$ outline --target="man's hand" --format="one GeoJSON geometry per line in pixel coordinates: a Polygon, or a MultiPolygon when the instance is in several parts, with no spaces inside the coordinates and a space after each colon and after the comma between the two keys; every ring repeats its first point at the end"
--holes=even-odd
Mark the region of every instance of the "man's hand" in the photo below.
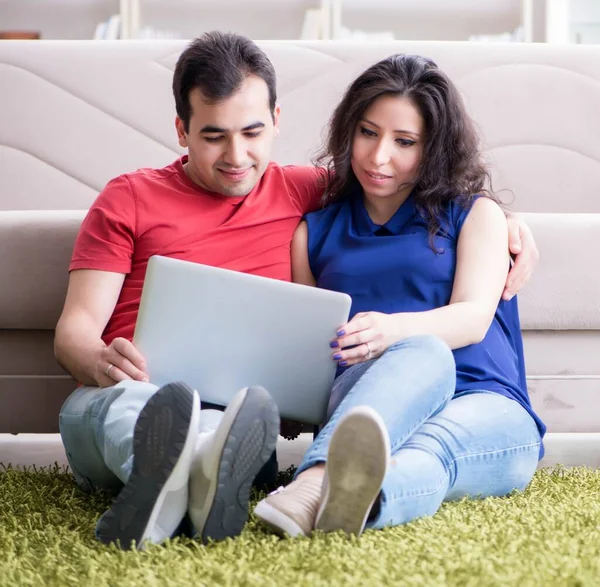
{"type": "Polygon", "coordinates": [[[145,360],[133,344],[133,343],[124,338],[116,338],[107,346],[101,352],[100,357],[96,364],[96,369],[95,378],[100,387],[107,387],[112,386],[116,383],[126,379],[149,382],[149,376],[145,371],[146,367],[145,360]]]}
{"type": "Polygon", "coordinates": [[[511,255],[514,255],[514,263],[508,275],[506,285],[502,295],[503,300],[509,300],[518,293],[529,279],[533,271],[539,260],[539,253],[530,228],[520,216],[511,214],[507,216],[509,239],[509,248],[511,255]]]}

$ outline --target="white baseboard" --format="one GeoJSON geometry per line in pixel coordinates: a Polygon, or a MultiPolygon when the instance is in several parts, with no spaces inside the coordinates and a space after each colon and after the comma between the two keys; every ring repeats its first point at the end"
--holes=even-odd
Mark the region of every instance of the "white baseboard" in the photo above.
{"type": "Polygon", "coordinates": [[[567,466],[577,466],[584,465],[593,468],[600,468],[600,433],[549,433],[544,437],[545,454],[544,458],[540,461],[540,467],[544,467],[559,464],[567,466]]]}
{"type": "MultiPolygon", "coordinates": [[[[16,467],[31,466],[49,466],[55,463],[66,466],[67,460],[59,434],[22,434],[16,435],[0,434],[0,464],[11,464],[16,467]]],[[[545,438],[546,455],[540,463],[540,467],[550,466],[560,464],[567,466],[585,465],[594,468],[600,468],[600,433],[548,433],[545,438]]],[[[278,458],[280,470],[284,470],[291,466],[299,464],[305,451],[311,444],[312,434],[303,434],[295,441],[288,441],[280,437],[278,443],[278,458]]]]}
{"type": "MultiPolygon", "coordinates": [[[[60,466],[68,466],[66,455],[59,434],[0,434],[0,465],[6,465],[10,464],[14,467],[37,466],[35,467],[50,466],[57,462],[60,466]]],[[[293,441],[288,441],[280,436],[277,448],[280,469],[284,470],[293,465],[298,465],[301,461],[302,457],[312,440],[312,434],[304,434],[299,438],[293,441]]]]}
{"type": "Polygon", "coordinates": [[[55,462],[62,466],[67,466],[67,458],[59,434],[20,434],[16,435],[8,434],[0,434],[0,464],[5,465],[11,465],[14,467],[35,466],[39,467],[53,465],[55,462]]]}

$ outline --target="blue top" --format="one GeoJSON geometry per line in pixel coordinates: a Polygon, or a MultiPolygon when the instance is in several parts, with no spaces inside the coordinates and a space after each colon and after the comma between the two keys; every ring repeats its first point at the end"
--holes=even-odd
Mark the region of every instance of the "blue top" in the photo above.
{"type": "MultiPolygon", "coordinates": [[[[460,231],[470,209],[452,201],[447,205],[440,229],[434,239],[435,253],[431,248],[427,223],[418,212],[412,194],[387,223],[381,226],[372,221],[363,204],[362,193],[305,216],[308,226],[308,256],[310,266],[318,287],[346,293],[352,297],[351,317],[357,313],[371,311],[390,313],[426,311],[449,305],[456,266],[457,243],[460,231]]],[[[509,301],[500,301],[490,328],[482,342],[453,350],[457,373],[456,393],[468,390],[486,390],[496,392],[520,403],[534,419],[542,436],[546,427],[532,409],[527,391],[524,359],[517,300],[515,296],[509,301]]]]}

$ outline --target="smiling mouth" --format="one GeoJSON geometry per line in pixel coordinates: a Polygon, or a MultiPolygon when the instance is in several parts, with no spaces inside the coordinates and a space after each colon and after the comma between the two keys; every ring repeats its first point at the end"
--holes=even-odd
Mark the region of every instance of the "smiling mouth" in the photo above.
{"type": "Polygon", "coordinates": [[[383,174],[366,171],[365,172],[366,174],[374,179],[380,180],[387,179],[391,179],[391,176],[385,175],[383,174]]]}
{"type": "Polygon", "coordinates": [[[240,180],[246,177],[252,168],[250,167],[245,169],[239,170],[230,170],[218,169],[222,174],[229,179],[236,180],[240,180]]]}

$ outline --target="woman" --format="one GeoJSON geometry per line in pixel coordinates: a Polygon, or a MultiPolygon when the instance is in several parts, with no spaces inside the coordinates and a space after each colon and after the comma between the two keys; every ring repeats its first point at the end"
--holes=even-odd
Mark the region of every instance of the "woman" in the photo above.
{"type": "Polygon", "coordinates": [[[375,64],[354,81],[333,114],[327,144],[321,158],[329,167],[328,207],[307,216],[296,232],[292,247],[294,281],[348,293],[353,299],[351,317],[331,342],[333,360],[338,362],[338,373],[332,393],[329,420],[307,452],[293,482],[262,500],[254,510],[258,516],[277,530],[290,535],[308,534],[312,529],[360,534],[366,526],[377,528],[400,524],[421,516],[434,514],[444,500],[504,495],[527,486],[535,472],[545,428],[530,406],[526,385],[522,343],[516,298],[500,300],[509,267],[506,219],[493,194],[485,189],[487,170],[482,163],[476,134],[455,86],[432,61],[418,56],[396,55],[375,64]]]}

